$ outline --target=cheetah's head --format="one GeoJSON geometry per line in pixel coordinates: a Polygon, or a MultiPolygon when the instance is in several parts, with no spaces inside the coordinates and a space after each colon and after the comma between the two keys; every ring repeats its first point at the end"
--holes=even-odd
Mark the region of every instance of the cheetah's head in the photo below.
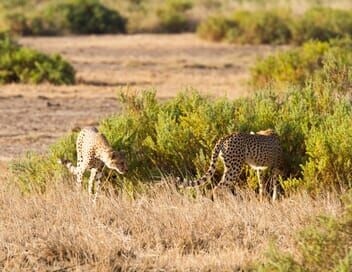
{"type": "Polygon", "coordinates": [[[114,169],[115,170],[119,173],[121,174],[125,174],[128,170],[128,167],[126,163],[125,156],[122,152],[112,151],[111,154],[109,163],[107,165],[110,169],[114,169]]]}

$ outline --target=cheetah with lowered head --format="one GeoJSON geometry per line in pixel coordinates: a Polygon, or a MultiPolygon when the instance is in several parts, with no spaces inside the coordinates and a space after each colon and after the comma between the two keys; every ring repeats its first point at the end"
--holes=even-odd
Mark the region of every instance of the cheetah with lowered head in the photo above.
{"type": "Polygon", "coordinates": [[[90,175],[88,185],[88,191],[90,195],[92,192],[93,182],[96,178],[94,201],[96,198],[100,183],[100,179],[102,175],[101,171],[104,165],[104,164],[109,168],[117,171],[118,173],[123,174],[128,170],[123,154],[113,150],[107,140],[105,136],[94,127],[85,127],[80,132],[76,141],[77,159],[77,167],[73,166],[71,162],[67,160],[59,160],[59,163],[66,165],[69,171],[77,177],[77,187],[81,187],[83,175],[86,170],[90,170],[90,175]]]}
{"type": "Polygon", "coordinates": [[[220,156],[224,164],[224,172],[220,184],[228,184],[235,181],[239,178],[243,164],[246,163],[252,168],[256,170],[259,183],[259,193],[261,200],[263,196],[263,185],[260,178],[260,170],[264,170],[267,168],[272,168],[274,176],[273,179],[273,201],[277,198],[277,175],[283,175],[285,169],[284,154],[277,134],[273,130],[269,129],[268,130],[260,131],[256,133],[236,133],[223,137],[217,142],[213,151],[209,168],[205,175],[201,178],[194,181],[186,182],[185,186],[197,186],[206,182],[208,178],[212,177],[215,174],[217,158],[220,156]]]}

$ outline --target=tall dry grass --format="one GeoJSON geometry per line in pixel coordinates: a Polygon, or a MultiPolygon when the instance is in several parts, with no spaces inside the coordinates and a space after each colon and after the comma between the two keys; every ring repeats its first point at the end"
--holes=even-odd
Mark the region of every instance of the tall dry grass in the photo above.
{"type": "Polygon", "coordinates": [[[152,186],[142,195],[137,195],[133,200],[126,192],[118,195],[111,190],[99,197],[95,206],[90,200],[86,192],[77,192],[67,185],[54,185],[44,194],[21,195],[15,187],[2,184],[0,192],[0,270],[9,271],[53,271],[57,269],[80,271],[143,271],[147,270],[170,271],[212,271],[237,270],[249,268],[254,262],[261,261],[270,241],[276,240],[280,249],[293,253],[295,232],[308,223],[310,219],[319,214],[338,214],[342,208],[337,195],[322,196],[315,199],[303,194],[271,203],[266,201],[261,204],[252,192],[240,192],[235,196],[227,192],[217,195],[214,201],[204,195],[194,199],[178,193],[173,187],[166,184],[152,186]]]}

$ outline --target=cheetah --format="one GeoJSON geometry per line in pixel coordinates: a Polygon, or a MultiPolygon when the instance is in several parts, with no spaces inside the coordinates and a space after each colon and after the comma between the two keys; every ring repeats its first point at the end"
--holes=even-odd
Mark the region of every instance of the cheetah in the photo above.
{"type": "Polygon", "coordinates": [[[86,170],[90,170],[90,175],[88,185],[88,191],[91,196],[94,178],[95,180],[96,178],[94,200],[96,199],[102,175],[101,171],[105,163],[108,168],[115,170],[120,174],[124,174],[128,169],[125,160],[124,155],[120,152],[115,151],[112,149],[105,136],[94,127],[85,127],[80,132],[76,141],[77,159],[77,167],[73,166],[71,161],[59,159],[59,163],[65,165],[72,174],[76,175],[77,179],[76,183],[79,188],[81,187],[83,175],[86,170]]]}
{"type": "Polygon", "coordinates": [[[216,166],[216,162],[219,156],[220,156],[224,164],[224,172],[221,180],[219,184],[228,184],[238,179],[241,172],[241,169],[244,163],[247,163],[252,169],[256,170],[259,186],[259,193],[261,200],[263,197],[263,185],[260,178],[260,170],[264,170],[267,168],[272,168],[275,176],[273,179],[273,193],[272,198],[274,201],[277,197],[277,175],[283,175],[285,170],[284,155],[278,136],[271,128],[266,130],[253,133],[235,133],[221,138],[216,144],[213,151],[209,168],[205,175],[199,179],[194,181],[186,182],[185,186],[198,186],[204,183],[215,174],[216,166]]]}

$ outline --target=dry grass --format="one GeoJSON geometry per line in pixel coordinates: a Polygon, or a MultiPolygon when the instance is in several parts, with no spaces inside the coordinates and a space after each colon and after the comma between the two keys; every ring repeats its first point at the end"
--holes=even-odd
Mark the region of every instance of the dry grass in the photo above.
{"type": "Polygon", "coordinates": [[[46,194],[23,196],[15,189],[3,183],[0,194],[0,270],[11,271],[53,271],[57,269],[80,271],[138,271],[153,270],[164,271],[218,271],[244,269],[249,267],[254,261],[261,261],[270,241],[276,240],[281,250],[294,251],[294,233],[308,223],[310,218],[322,213],[329,214],[338,214],[342,208],[337,196],[327,196],[314,199],[306,195],[296,195],[273,204],[268,202],[260,203],[251,192],[243,192],[236,196],[226,192],[213,201],[206,197],[194,199],[181,195],[171,186],[153,186],[145,193],[132,200],[127,193],[118,196],[113,193],[102,194],[94,206],[85,192],[74,192],[70,186],[53,186],[46,194]]]}

